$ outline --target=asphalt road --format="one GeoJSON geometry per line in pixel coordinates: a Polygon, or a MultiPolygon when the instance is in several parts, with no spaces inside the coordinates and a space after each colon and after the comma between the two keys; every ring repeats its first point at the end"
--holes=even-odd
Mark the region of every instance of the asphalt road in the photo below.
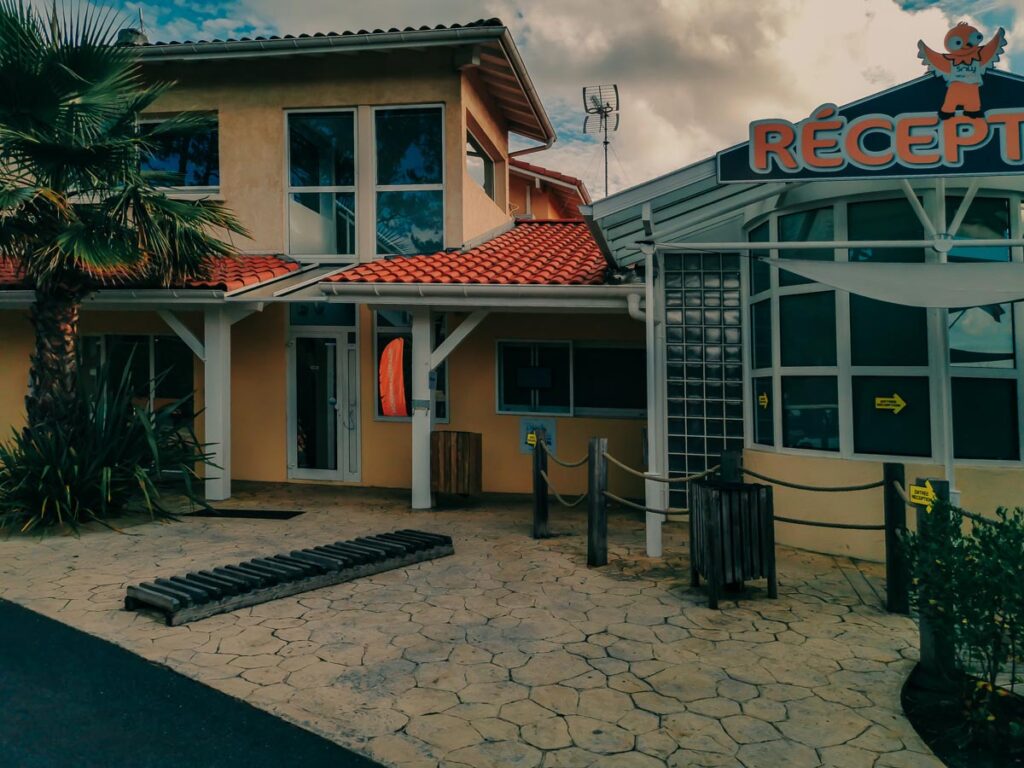
{"type": "Polygon", "coordinates": [[[0,599],[0,764],[6,768],[152,768],[170,766],[177,768],[285,768],[291,767],[379,768],[379,764],[255,708],[115,646],[0,599]]]}

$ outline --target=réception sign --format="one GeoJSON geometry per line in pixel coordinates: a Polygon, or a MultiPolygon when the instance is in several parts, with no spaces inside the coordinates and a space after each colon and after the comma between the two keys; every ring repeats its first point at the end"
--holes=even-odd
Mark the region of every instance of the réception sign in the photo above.
{"type": "Polygon", "coordinates": [[[963,22],[950,30],[945,39],[946,53],[936,52],[920,41],[919,56],[931,74],[842,108],[824,103],[807,118],[795,123],[780,118],[751,122],[748,142],[718,153],[718,177],[720,182],[751,182],[802,179],[846,179],[920,176],[1024,174],[1024,78],[992,69],[1006,43],[1002,28],[986,43],[980,31],[963,22]]]}

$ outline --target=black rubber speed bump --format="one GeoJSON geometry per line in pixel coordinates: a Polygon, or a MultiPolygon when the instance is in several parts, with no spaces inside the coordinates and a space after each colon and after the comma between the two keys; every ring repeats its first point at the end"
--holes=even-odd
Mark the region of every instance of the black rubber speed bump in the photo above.
{"type": "Polygon", "coordinates": [[[167,578],[160,578],[127,588],[125,610],[154,610],[164,614],[167,625],[177,625],[240,608],[453,554],[452,538],[448,536],[408,529],[310,548],[167,578]]]}

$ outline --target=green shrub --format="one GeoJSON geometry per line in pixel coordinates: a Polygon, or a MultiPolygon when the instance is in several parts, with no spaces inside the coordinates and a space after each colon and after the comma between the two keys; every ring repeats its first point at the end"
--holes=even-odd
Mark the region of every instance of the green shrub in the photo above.
{"type": "Polygon", "coordinates": [[[1018,710],[1006,700],[1020,680],[1020,666],[1024,652],[1024,510],[998,509],[994,519],[964,524],[965,511],[938,501],[930,512],[920,515],[918,533],[908,537],[916,607],[923,619],[930,623],[934,636],[952,650],[953,676],[963,684],[964,703],[972,737],[982,736],[1017,741],[1023,737],[1021,722],[1005,722],[1005,713],[1018,710]]]}
{"type": "Polygon", "coordinates": [[[191,395],[154,412],[134,404],[129,364],[120,380],[110,380],[108,368],[100,370],[99,385],[81,378],[71,418],[16,432],[8,443],[0,445],[0,528],[25,532],[56,526],[76,529],[82,523],[107,520],[129,510],[144,510],[154,517],[170,516],[161,502],[160,486],[173,485],[192,501],[197,499],[193,489],[197,467],[210,459],[188,425],[180,424],[178,414],[191,405],[191,395]]]}

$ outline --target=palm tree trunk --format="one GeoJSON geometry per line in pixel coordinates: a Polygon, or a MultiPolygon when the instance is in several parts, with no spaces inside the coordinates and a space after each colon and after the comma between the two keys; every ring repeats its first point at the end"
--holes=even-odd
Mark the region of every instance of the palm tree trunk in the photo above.
{"type": "Polygon", "coordinates": [[[30,361],[29,387],[26,398],[27,428],[37,427],[51,421],[64,419],[70,414],[74,401],[77,383],[77,356],[78,330],[81,296],[78,291],[60,288],[52,292],[37,293],[29,316],[35,330],[35,350],[30,361]]]}

